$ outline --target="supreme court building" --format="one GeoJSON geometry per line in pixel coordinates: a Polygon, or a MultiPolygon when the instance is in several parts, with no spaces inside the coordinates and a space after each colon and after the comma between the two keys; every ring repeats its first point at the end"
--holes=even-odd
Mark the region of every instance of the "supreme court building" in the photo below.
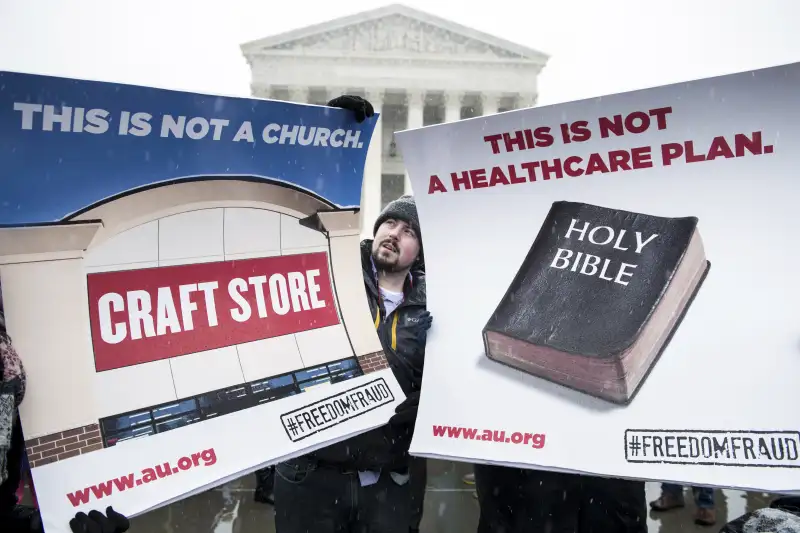
{"type": "Polygon", "coordinates": [[[371,234],[371,228],[380,211],[389,201],[412,191],[393,135],[396,131],[533,106],[537,99],[537,78],[549,57],[543,53],[399,4],[388,6],[246,43],[240,46],[252,72],[251,92],[257,97],[321,104],[340,94],[359,94],[368,98],[382,116],[369,148],[362,192],[362,234],[371,234]]]}

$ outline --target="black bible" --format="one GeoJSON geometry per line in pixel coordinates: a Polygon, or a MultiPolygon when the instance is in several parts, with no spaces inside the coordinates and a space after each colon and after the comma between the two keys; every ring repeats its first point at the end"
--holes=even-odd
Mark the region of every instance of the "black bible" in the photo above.
{"type": "Polygon", "coordinates": [[[710,268],[698,230],[696,217],[666,218],[579,203],[561,201],[553,204],[527,256],[482,332],[487,357],[528,373],[617,404],[627,404],[632,400],[679,325],[710,268]]]}

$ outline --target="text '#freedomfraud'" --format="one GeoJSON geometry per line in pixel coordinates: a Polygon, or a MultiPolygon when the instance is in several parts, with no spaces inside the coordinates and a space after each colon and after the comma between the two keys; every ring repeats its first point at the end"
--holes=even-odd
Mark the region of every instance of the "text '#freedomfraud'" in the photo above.
{"type": "Polygon", "coordinates": [[[751,430],[734,431],[692,430],[638,430],[630,429],[625,432],[625,456],[628,463],[652,463],[746,467],[791,468],[800,468],[800,434],[796,431],[763,431],[751,430]]]}
{"type": "Polygon", "coordinates": [[[371,381],[317,401],[284,414],[280,416],[281,422],[287,435],[292,442],[297,442],[311,436],[367,413],[382,406],[390,404],[395,400],[394,396],[383,378],[378,378],[371,381]]]}

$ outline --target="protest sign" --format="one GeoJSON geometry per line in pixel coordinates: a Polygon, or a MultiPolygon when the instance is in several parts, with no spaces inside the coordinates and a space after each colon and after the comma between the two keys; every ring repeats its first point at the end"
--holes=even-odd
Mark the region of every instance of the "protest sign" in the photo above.
{"type": "Polygon", "coordinates": [[[0,280],[8,330],[28,372],[28,391],[20,410],[32,472],[47,532],[68,531],[68,520],[78,511],[113,507],[130,516],[241,474],[384,424],[404,396],[384,359],[367,304],[360,259],[358,207],[367,148],[377,117],[358,125],[351,112],[319,106],[184,93],[142,87],[0,72],[0,280]]]}
{"type": "Polygon", "coordinates": [[[797,198],[800,161],[800,63],[540,108],[521,110],[397,133],[416,197],[425,244],[429,310],[436,319],[428,339],[421,403],[411,454],[468,461],[775,492],[800,490],[800,386],[800,330],[793,304],[800,299],[797,198]]]}

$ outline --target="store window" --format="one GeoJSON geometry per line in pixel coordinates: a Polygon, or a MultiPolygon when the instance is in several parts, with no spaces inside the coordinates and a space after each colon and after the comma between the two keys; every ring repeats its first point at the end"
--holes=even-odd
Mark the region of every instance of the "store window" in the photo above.
{"type": "Polygon", "coordinates": [[[99,421],[106,447],[114,446],[122,442],[172,430],[204,420],[233,413],[264,403],[297,394],[316,386],[339,382],[363,375],[356,358],[349,358],[318,366],[202,394],[197,396],[105,418],[99,421]]]}
{"type": "Polygon", "coordinates": [[[150,435],[155,433],[151,411],[147,410],[128,413],[101,421],[101,428],[105,438],[106,446],[112,446],[118,443],[145,436],[150,435]]]}
{"type": "Polygon", "coordinates": [[[363,375],[362,371],[355,359],[348,359],[327,364],[331,377],[330,379],[331,383],[337,383],[349,379],[363,375]]]}
{"type": "Polygon", "coordinates": [[[247,392],[246,384],[204,394],[198,397],[201,411],[203,419],[211,418],[239,411],[256,405],[253,396],[247,392]]]}
{"type": "Polygon", "coordinates": [[[197,421],[200,419],[200,413],[197,407],[197,403],[194,399],[190,399],[159,407],[152,409],[152,417],[155,424],[155,432],[160,433],[188,425],[197,421]]]}
{"type": "Polygon", "coordinates": [[[285,375],[251,383],[250,388],[257,404],[268,402],[293,395],[301,392],[296,385],[293,374],[287,374],[285,375]]]}

